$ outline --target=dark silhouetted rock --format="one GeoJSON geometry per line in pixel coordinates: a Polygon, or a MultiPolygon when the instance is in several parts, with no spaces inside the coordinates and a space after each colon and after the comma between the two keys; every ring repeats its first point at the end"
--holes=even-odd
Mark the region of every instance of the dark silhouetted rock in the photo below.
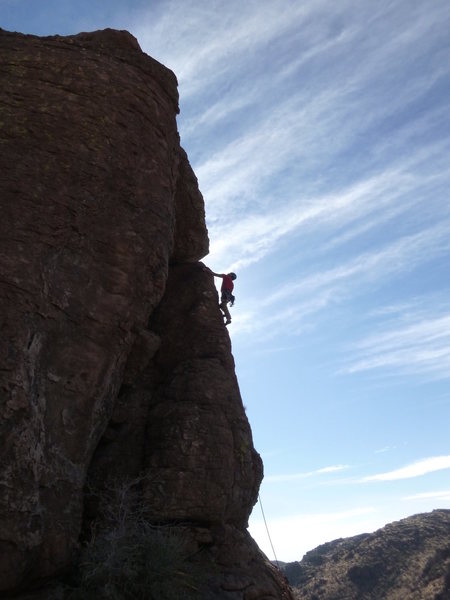
{"type": "Polygon", "coordinates": [[[177,132],[178,95],[174,73],[143,53],[130,33],[109,30],[66,37],[41,38],[0,31],[0,201],[1,402],[0,591],[18,592],[70,569],[81,534],[97,516],[96,506],[84,501],[86,489],[102,489],[110,481],[145,476],[142,494],[149,512],[157,522],[183,523],[211,565],[204,597],[238,599],[289,598],[289,590],[245,530],[262,476],[262,464],[253,444],[234,371],[229,337],[220,317],[213,280],[198,261],[209,252],[203,200],[177,132]]]}

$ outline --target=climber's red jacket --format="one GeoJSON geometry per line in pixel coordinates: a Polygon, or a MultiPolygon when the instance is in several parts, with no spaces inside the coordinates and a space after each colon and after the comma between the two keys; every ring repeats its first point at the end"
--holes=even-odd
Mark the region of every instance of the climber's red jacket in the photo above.
{"type": "Polygon", "coordinates": [[[221,289],[222,292],[226,290],[230,291],[230,292],[234,290],[234,285],[233,281],[230,276],[226,275],[225,275],[222,282],[221,289]]]}

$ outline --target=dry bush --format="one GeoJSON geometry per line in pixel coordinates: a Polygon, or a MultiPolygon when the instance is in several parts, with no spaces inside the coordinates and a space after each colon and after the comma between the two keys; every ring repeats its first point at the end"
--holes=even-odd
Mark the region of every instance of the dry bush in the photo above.
{"type": "Polygon", "coordinates": [[[62,598],[70,600],[160,600],[199,599],[200,568],[196,559],[190,552],[182,527],[153,524],[147,513],[139,492],[141,479],[110,485],[105,491],[93,493],[98,501],[98,516],[92,528],[92,535],[81,549],[77,571],[70,583],[55,590],[54,598],[62,598]]]}

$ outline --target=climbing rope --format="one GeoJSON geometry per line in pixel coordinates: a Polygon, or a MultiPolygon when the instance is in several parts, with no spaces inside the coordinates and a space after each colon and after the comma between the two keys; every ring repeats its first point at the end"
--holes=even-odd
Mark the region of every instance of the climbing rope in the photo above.
{"type": "Polygon", "coordinates": [[[266,530],[270,544],[275,560],[278,569],[280,569],[279,563],[276,555],[275,551],[269,531],[261,499],[260,494],[258,494],[258,499],[262,514],[266,530]]]}

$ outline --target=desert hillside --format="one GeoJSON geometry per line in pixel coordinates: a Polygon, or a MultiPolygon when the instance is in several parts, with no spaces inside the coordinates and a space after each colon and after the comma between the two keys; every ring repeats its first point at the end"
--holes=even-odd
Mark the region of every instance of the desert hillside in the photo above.
{"type": "Polygon", "coordinates": [[[373,533],[332,541],[308,552],[300,562],[288,563],[285,567],[285,572],[295,589],[295,597],[300,600],[448,600],[450,596],[450,510],[436,510],[430,513],[419,514],[388,525],[373,533]]]}

